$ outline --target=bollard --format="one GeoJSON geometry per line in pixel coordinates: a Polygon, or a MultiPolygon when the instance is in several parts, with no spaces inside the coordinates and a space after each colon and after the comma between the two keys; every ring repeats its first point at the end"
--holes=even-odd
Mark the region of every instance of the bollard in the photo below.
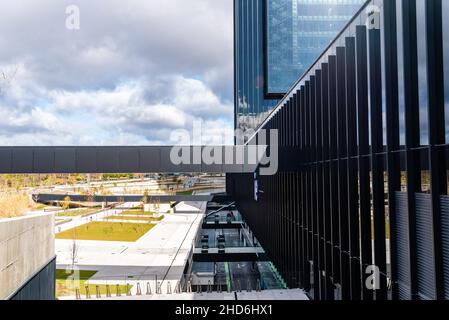
{"type": "Polygon", "coordinates": [[[121,292],[120,287],[117,283],[116,288],[116,295],[117,297],[121,297],[121,292]]]}
{"type": "Polygon", "coordinates": [[[192,293],[192,285],[190,279],[187,283],[187,293],[192,293]]]}
{"type": "Polygon", "coordinates": [[[197,293],[201,294],[202,292],[202,285],[200,280],[199,283],[197,286],[197,293]]]}
{"type": "Polygon", "coordinates": [[[101,294],[99,285],[96,285],[96,298],[99,299],[101,298],[101,294]]]}
{"type": "Polygon", "coordinates": [[[127,296],[131,296],[131,291],[129,283],[127,283],[126,286],[126,294],[127,296]]]}
{"type": "Polygon", "coordinates": [[[257,280],[256,287],[256,291],[259,292],[261,292],[260,280],[258,278],[257,280]]]}
{"type": "Polygon", "coordinates": [[[177,294],[181,294],[181,282],[178,282],[176,286],[175,293],[177,294]]]}
{"type": "Polygon", "coordinates": [[[161,294],[162,294],[161,282],[158,281],[157,283],[156,294],[160,295],[161,294]]]}
{"type": "Polygon", "coordinates": [[[106,296],[107,298],[111,298],[111,293],[109,284],[107,284],[106,287],[106,296]]]}
{"type": "Polygon", "coordinates": [[[248,279],[247,284],[247,292],[252,292],[252,288],[250,279],[248,279]]]}
{"type": "Polygon", "coordinates": [[[210,279],[208,282],[207,293],[212,293],[212,285],[210,279]]]}
{"type": "Polygon", "coordinates": [[[143,295],[141,294],[141,290],[140,283],[137,283],[137,291],[136,295],[139,296],[143,295]]]}
{"type": "Polygon", "coordinates": [[[151,286],[149,282],[147,282],[147,288],[146,295],[152,295],[151,286]]]}
{"type": "Polygon", "coordinates": [[[171,283],[169,280],[167,283],[167,294],[172,294],[171,283]]]}
{"type": "Polygon", "coordinates": [[[79,288],[76,288],[75,292],[76,290],[76,300],[81,300],[81,296],[79,288]]]}
{"type": "Polygon", "coordinates": [[[89,286],[85,286],[86,294],[86,299],[91,299],[90,290],[89,291],[89,286]]]}
{"type": "Polygon", "coordinates": [[[222,293],[222,287],[221,283],[218,283],[217,288],[217,293],[222,293]]]}

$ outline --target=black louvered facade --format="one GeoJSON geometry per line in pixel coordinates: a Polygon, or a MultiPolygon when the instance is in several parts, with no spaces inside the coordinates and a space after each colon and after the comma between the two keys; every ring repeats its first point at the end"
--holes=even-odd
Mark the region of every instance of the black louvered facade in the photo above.
{"type": "Polygon", "coordinates": [[[279,129],[279,172],[273,176],[246,174],[228,174],[227,187],[237,202],[238,208],[290,287],[306,289],[311,298],[325,300],[341,299],[366,300],[449,299],[449,202],[447,180],[449,152],[449,123],[447,115],[449,102],[449,46],[445,43],[449,36],[449,25],[442,17],[449,12],[449,4],[444,0],[372,0],[367,3],[322,55],[299,80],[259,129],[279,129]],[[375,265],[380,272],[380,286],[374,290],[366,286],[369,267],[375,265]],[[259,187],[258,201],[254,196],[255,178],[259,187]]]}

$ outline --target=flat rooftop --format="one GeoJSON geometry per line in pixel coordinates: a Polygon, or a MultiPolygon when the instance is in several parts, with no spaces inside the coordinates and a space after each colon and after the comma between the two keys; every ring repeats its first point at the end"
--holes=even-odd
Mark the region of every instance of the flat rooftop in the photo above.
{"type": "MultiPolygon", "coordinates": [[[[160,282],[163,292],[167,292],[165,288],[169,282],[172,289],[182,278],[186,264],[206,210],[207,203],[188,203],[182,207],[184,212],[188,206],[192,206],[196,213],[169,214],[151,230],[135,242],[85,241],[77,241],[78,249],[77,267],[81,270],[93,270],[98,271],[89,281],[93,284],[108,284],[112,285],[128,283],[133,286],[131,293],[135,294],[138,282],[143,289],[147,287],[148,282],[155,292],[156,283],[155,279],[160,282]]],[[[72,240],[63,240],[57,239],[56,243],[57,265],[59,270],[71,265],[71,253],[72,240]]]]}

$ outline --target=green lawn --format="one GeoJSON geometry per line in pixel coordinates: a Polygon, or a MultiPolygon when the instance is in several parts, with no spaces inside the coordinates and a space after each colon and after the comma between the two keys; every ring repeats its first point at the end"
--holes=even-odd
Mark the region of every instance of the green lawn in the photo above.
{"type": "Polygon", "coordinates": [[[193,190],[188,190],[190,191],[179,191],[175,193],[178,195],[182,195],[180,196],[187,195],[191,195],[193,194],[193,190]]]}
{"type": "Polygon", "coordinates": [[[83,215],[92,213],[98,210],[99,209],[82,209],[78,210],[62,212],[55,215],[58,217],[75,217],[83,215]]]}
{"type": "MultiPolygon", "coordinates": [[[[86,285],[86,281],[87,281],[93,276],[98,272],[94,271],[79,270],[79,281],[71,279],[67,280],[72,274],[67,274],[65,270],[58,269],[56,272],[56,297],[72,296],[76,296],[76,289],[79,289],[81,295],[85,297],[86,293],[86,286],[88,286],[90,294],[92,298],[96,297],[96,289],[97,285],[93,284],[86,285]]],[[[119,288],[121,294],[126,296],[127,290],[131,290],[132,286],[120,285],[119,288]]],[[[99,291],[102,296],[106,296],[107,290],[106,285],[99,285],[99,291]]],[[[117,288],[115,284],[111,283],[110,288],[111,295],[115,296],[117,288]]]]}
{"type": "Polygon", "coordinates": [[[141,210],[127,210],[129,211],[125,211],[119,214],[124,215],[137,215],[150,216],[154,215],[154,212],[145,212],[141,210]]]}
{"type": "Polygon", "coordinates": [[[162,221],[164,218],[164,216],[162,216],[158,218],[154,217],[142,216],[110,216],[112,217],[107,217],[107,220],[116,220],[141,221],[162,221]]]}
{"type": "MultiPolygon", "coordinates": [[[[80,280],[87,280],[89,279],[97,273],[97,271],[80,270],[79,272],[79,276],[80,280]]],[[[73,273],[69,272],[70,273],[65,272],[67,271],[62,269],[57,269],[56,272],[56,279],[59,280],[65,280],[71,276],[72,276],[73,273]]]]}
{"type": "Polygon", "coordinates": [[[72,239],[83,240],[106,241],[115,241],[132,242],[136,241],[145,234],[152,229],[156,225],[147,223],[132,223],[110,222],[92,222],[87,224],[56,234],[56,239],[72,239]]]}

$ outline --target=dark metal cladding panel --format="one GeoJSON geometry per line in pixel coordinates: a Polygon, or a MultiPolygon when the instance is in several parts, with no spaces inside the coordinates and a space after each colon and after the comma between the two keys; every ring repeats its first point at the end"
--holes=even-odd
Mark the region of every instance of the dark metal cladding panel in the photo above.
{"type": "MultiPolygon", "coordinates": [[[[188,171],[194,172],[199,171],[197,172],[201,172],[201,165],[194,165],[184,164],[181,166],[179,166],[175,164],[171,161],[171,157],[172,147],[160,147],[161,151],[160,152],[161,165],[160,163],[161,172],[172,172],[176,173],[180,171],[181,171],[181,167],[185,173],[184,169],[188,171]]],[[[192,152],[191,148],[189,147],[191,151],[190,153],[193,153],[192,152]]],[[[192,158],[192,154],[190,155],[192,158]]]]}
{"type": "Polygon", "coordinates": [[[38,300],[55,300],[55,278],[56,262],[56,258],[40,270],[30,279],[19,288],[17,288],[17,291],[8,299],[13,300],[35,301],[38,300]]]}
{"type": "Polygon", "coordinates": [[[33,149],[31,148],[25,148],[27,147],[22,148],[18,147],[20,148],[14,148],[12,152],[12,172],[19,174],[24,173],[32,173],[33,171],[33,149]]]}
{"type": "Polygon", "coordinates": [[[12,149],[10,148],[1,147],[0,150],[0,173],[4,174],[7,173],[11,173],[12,163],[12,149]]]}
{"type": "Polygon", "coordinates": [[[396,239],[397,243],[396,254],[398,283],[399,299],[404,300],[411,300],[411,279],[410,256],[409,236],[408,205],[408,197],[407,193],[396,192],[396,197],[397,218],[396,239]]]}
{"type": "Polygon", "coordinates": [[[50,173],[54,171],[55,159],[55,149],[53,148],[36,148],[34,152],[34,168],[33,172],[36,173],[50,173]]]}
{"type": "Polygon", "coordinates": [[[435,276],[434,257],[435,255],[433,243],[433,234],[431,204],[431,196],[427,194],[416,193],[416,231],[417,261],[418,277],[417,281],[418,289],[418,294],[421,299],[428,300],[436,300],[435,276]]]}
{"type": "Polygon", "coordinates": [[[82,147],[76,149],[76,172],[81,173],[96,173],[97,168],[96,149],[95,147],[82,147]]]}
{"type": "Polygon", "coordinates": [[[122,173],[134,173],[139,172],[139,148],[128,147],[124,147],[122,148],[118,148],[118,170],[122,173]]]}
{"type": "Polygon", "coordinates": [[[203,155],[202,162],[202,166],[192,166],[192,172],[202,172],[217,173],[222,172],[224,159],[224,148],[215,146],[208,147],[207,145],[202,148],[203,155]],[[205,161],[206,158],[212,158],[205,161]]]}
{"type": "Polygon", "coordinates": [[[223,148],[225,153],[224,155],[225,163],[224,161],[223,170],[227,173],[241,173],[243,172],[243,161],[236,161],[238,160],[237,153],[241,151],[237,151],[238,147],[234,148],[234,146],[227,146],[223,148]],[[232,158],[232,164],[231,164],[226,160],[231,160],[232,158]]]}
{"type": "MultiPolygon", "coordinates": [[[[187,165],[183,166],[184,168],[183,172],[189,171],[193,173],[202,172],[202,165],[198,164],[197,163],[196,165],[194,160],[198,160],[199,159],[194,159],[194,155],[196,151],[197,152],[196,154],[198,158],[198,150],[202,149],[201,147],[195,146],[189,146],[191,157],[190,155],[191,165],[187,165]]],[[[162,161],[171,161],[170,159],[166,159],[162,158],[162,161]]]]}
{"type": "Polygon", "coordinates": [[[445,292],[445,299],[449,299],[449,196],[441,196],[441,226],[442,246],[444,266],[445,292]]]}
{"type": "Polygon", "coordinates": [[[96,171],[94,172],[101,173],[114,173],[118,172],[118,171],[119,164],[118,149],[113,147],[104,147],[102,148],[98,148],[97,151],[97,164],[96,171]]]}
{"type": "Polygon", "coordinates": [[[72,147],[64,147],[60,148],[56,148],[54,152],[55,152],[55,172],[62,173],[71,173],[76,172],[77,167],[76,166],[76,148],[72,147]]]}
{"type": "Polygon", "coordinates": [[[139,148],[139,164],[140,168],[139,172],[161,172],[161,155],[160,148],[156,149],[149,147],[143,147],[139,148]]]}

